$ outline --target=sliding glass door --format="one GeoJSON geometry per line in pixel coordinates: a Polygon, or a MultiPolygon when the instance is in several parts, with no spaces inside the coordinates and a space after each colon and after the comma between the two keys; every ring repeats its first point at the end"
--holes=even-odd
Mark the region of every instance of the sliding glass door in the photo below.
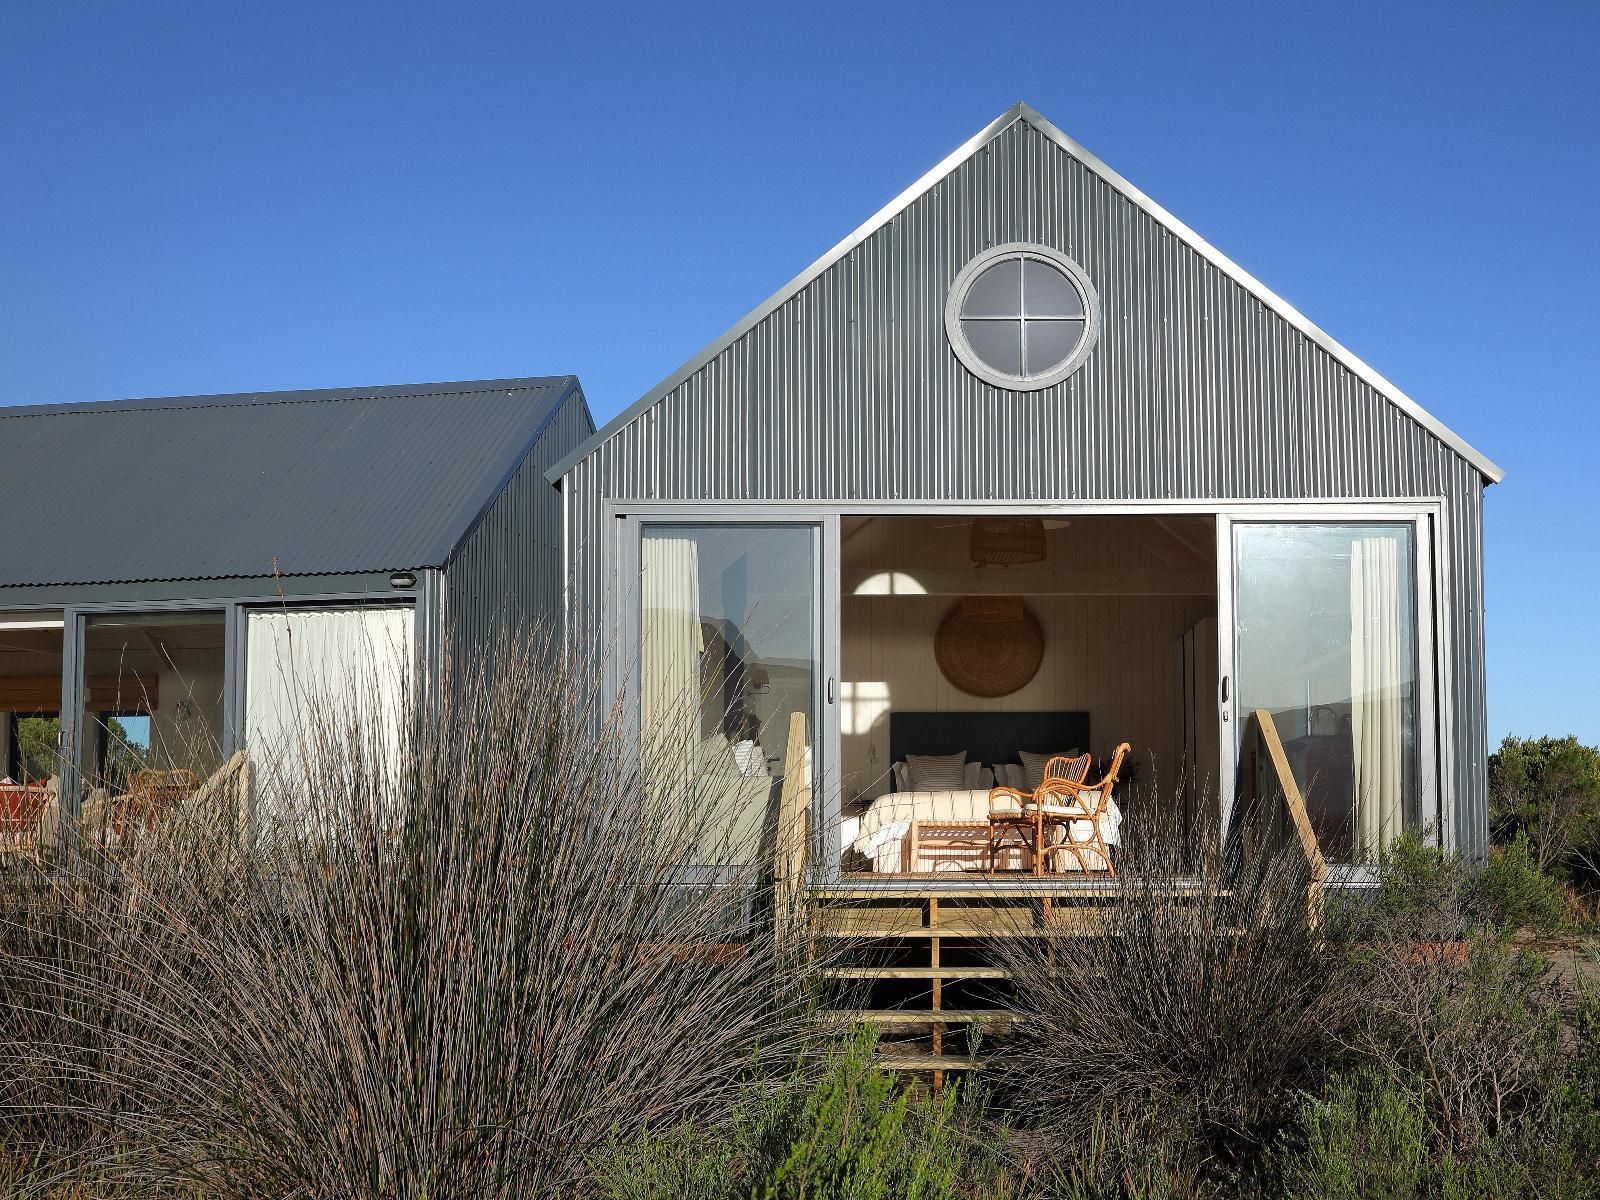
{"type": "Polygon", "coordinates": [[[1370,863],[1399,832],[1435,825],[1437,817],[1431,626],[1425,581],[1427,520],[1420,518],[1362,521],[1264,521],[1239,517],[1227,523],[1231,549],[1232,673],[1223,679],[1225,746],[1234,756],[1231,823],[1235,832],[1247,825],[1284,827],[1285,770],[1301,797],[1323,855],[1333,863],[1370,863]]]}
{"type": "Polygon", "coordinates": [[[773,843],[786,819],[808,810],[821,769],[820,713],[827,700],[822,647],[822,525],[811,523],[642,520],[638,525],[637,658],[635,680],[643,768],[675,794],[688,782],[706,813],[700,865],[714,867],[748,863],[777,852],[773,843]]]}

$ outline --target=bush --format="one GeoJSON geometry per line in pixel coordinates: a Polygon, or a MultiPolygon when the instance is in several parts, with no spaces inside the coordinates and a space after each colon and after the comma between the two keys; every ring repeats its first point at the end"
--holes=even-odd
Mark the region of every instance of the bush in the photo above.
{"type": "Polygon", "coordinates": [[[308,710],[303,773],[261,783],[262,836],[245,842],[213,812],[174,813],[120,862],[86,862],[74,880],[15,882],[0,932],[0,986],[10,1004],[0,1035],[0,1103],[9,1143],[59,1153],[87,1145],[94,1167],[144,1189],[189,1185],[209,1196],[529,1196],[581,1188],[591,1154],[610,1137],[726,1117],[757,1045],[781,1062],[812,1042],[810,969],[760,872],[737,868],[720,887],[688,885],[680,866],[718,857],[726,813],[690,779],[668,778],[647,789],[629,761],[622,729],[598,710],[592,677],[552,666],[537,648],[502,646],[492,679],[462,678],[396,751],[356,710],[323,704],[308,710]]]}
{"type": "Polygon", "coordinates": [[[1508,932],[1525,927],[1550,932],[1565,924],[1569,894],[1564,885],[1539,869],[1527,837],[1519,832],[1508,845],[1493,847],[1485,862],[1477,866],[1425,842],[1421,834],[1413,831],[1396,838],[1379,859],[1377,888],[1341,897],[1334,906],[1332,926],[1344,940],[1373,941],[1387,944],[1400,941],[1441,942],[1469,938],[1475,930],[1487,929],[1508,932]]]}
{"type": "MultiPolygon", "coordinates": [[[[1297,1109],[1300,1090],[1317,1086],[1341,1050],[1340,1036],[1353,1022],[1354,996],[1308,920],[1306,868],[1298,849],[1255,856],[1231,871],[1219,855],[1203,850],[1188,855],[1172,840],[1157,839],[1121,858],[1102,938],[1070,929],[1043,939],[1004,939],[995,949],[1011,970],[1021,1025],[995,1085],[1034,1143],[1055,1143],[1039,1156],[1065,1165],[1121,1157],[1108,1171],[1190,1180],[1249,1175],[1297,1109]],[[1127,1132],[1106,1140],[1105,1129],[1127,1132]]],[[[1079,1171],[1076,1187],[1092,1183],[1079,1171]]],[[[1215,845],[1201,834],[1196,846],[1215,845]]]]}
{"type": "Polygon", "coordinates": [[[1506,932],[1526,927],[1549,933],[1561,927],[1566,920],[1567,892],[1561,883],[1540,870],[1526,833],[1519,830],[1509,845],[1492,847],[1482,871],[1472,882],[1478,907],[1493,925],[1506,932]]]}
{"type": "Polygon", "coordinates": [[[745,1100],[731,1121],[719,1129],[685,1127],[611,1146],[596,1165],[608,1200],[729,1200],[747,1196],[763,1200],[945,1200],[959,1196],[1003,1197],[1008,1186],[995,1161],[967,1135],[975,1115],[951,1087],[938,1096],[915,1093],[873,1065],[874,1038],[863,1034],[838,1046],[820,1073],[803,1069],[775,1083],[757,1078],[747,1085],[745,1100]]]}
{"type": "Polygon", "coordinates": [[[1561,1011],[1543,959],[1488,938],[1475,939],[1464,963],[1445,948],[1405,943],[1375,945],[1366,950],[1368,1001],[1362,1008],[1352,1048],[1395,1080],[1415,1080],[1435,1144],[1451,1152],[1476,1150],[1517,1120],[1539,1121],[1555,1109],[1563,1059],[1561,1011]]]}
{"type": "Polygon", "coordinates": [[[1471,873],[1464,860],[1427,843],[1419,832],[1410,831],[1394,839],[1378,858],[1376,889],[1340,896],[1333,907],[1331,926],[1342,940],[1390,942],[1401,938],[1428,942],[1452,940],[1467,936],[1478,921],[1469,888],[1471,873]]]}
{"type": "Polygon", "coordinates": [[[1489,760],[1491,837],[1504,845],[1521,833],[1528,837],[1533,859],[1541,870],[1569,870],[1590,883],[1600,879],[1600,748],[1581,744],[1576,737],[1523,739],[1508,736],[1489,760]]]}
{"type": "MultiPolygon", "coordinates": [[[[1558,1194],[1535,1188],[1533,1175],[1519,1153],[1522,1147],[1510,1135],[1488,1141],[1469,1157],[1447,1151],[1434,1157],[1418,1089],[1408,1088],[1382,1073],[1366,1073],[1335,1081],[1323,1099],[1307,1105],[1304,1114],[1304,1147],[1284,1159],[1284,1191],[1289,1200],[1482,1200],[1486,1197],[1552,1196],[1558,1194]]],[[[1563,1178],[1557,1173],[1548,1182],[1560,1184],[1563,1178]]],[[[1568,1195],[1587,1194],[1576,1187],[1568,1195]]]]}

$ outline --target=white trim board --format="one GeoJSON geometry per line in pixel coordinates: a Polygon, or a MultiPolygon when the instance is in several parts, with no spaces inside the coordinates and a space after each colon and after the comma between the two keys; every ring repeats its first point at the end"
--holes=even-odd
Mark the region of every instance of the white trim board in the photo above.
{"type": "Polygon", "coordinates": [[[1030,125],[1140,208],[1300,332],[1474,466],[1490,484],[1502,481],[1504,473],[1500,467],[1288,303],[1026,103],[1019,101],[958,147],[864,223],[581,444],[549,470],[546,477],[555,484],[614,434],[631,424],[728,347],[923,196],[974,153],[1019,120],[1030,125]]]}

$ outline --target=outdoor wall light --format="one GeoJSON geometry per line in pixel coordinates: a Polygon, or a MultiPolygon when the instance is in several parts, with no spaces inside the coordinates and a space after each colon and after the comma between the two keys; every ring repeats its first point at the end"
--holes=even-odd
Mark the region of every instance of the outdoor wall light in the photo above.
{"type": "Polygon", "coordinates": [[[392,588],[400,590],[413,588],[416,584],[417,580],[415,573],[407,571],[393,573],[390,577],[390,583],[392,588]]]}

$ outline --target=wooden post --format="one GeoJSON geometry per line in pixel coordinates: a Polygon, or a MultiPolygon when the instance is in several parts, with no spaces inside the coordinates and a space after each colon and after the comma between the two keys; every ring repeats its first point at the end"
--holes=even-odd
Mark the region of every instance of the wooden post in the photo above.
{"type": "Polygon", "coordinates": [[[776,915],[776,935],[781,938],[788,923],[797,916],[795,910],[804,876],[808,836],[807,819],[810,806],[810,789],[805,780],[807,739],[805,714],[797,712],[791,714],[785,757],[785,768],[780,794],[775,862],[775,896],[780,910],[776,915]]]}
{"type": "Polygon", "coordinates": [[[1257,708],[1254,713],[1284,794],[1284,801],[1310,869],[1307,900],[1309,918],[1313,929],[1319,925],[1323,914],[1323,893],[1326,876],[1326,863],[1311,825],[1304,799],[1290,769],[1286,754],[1272,715],[1265,708],[1257,708]]]}

